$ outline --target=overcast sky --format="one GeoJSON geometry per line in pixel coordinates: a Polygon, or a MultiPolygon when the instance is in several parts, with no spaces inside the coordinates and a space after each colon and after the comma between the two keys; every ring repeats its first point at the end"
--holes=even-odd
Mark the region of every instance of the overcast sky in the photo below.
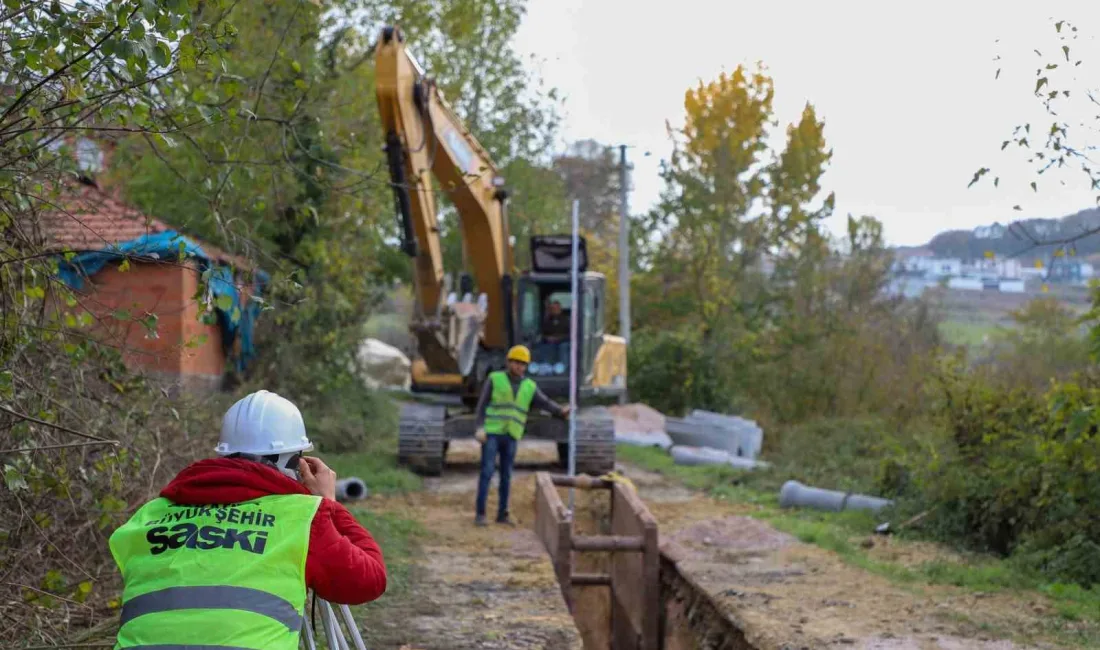
{"type": "Polygon", "coordinates": [[[1069,185],[1041,184],[1037,196],[1027,185],[1031,178],[1020,157],[1000,153],[1000,145],[1018,122],[1043,116],[1032,93],[1038,60],[1032,48],[1059,50],[1050,18],[1074,20],[1082,36],[1070,52],[1085,59],[1079,70],[1100,83],[1100,0],[1038,2],[1034,0],[925,0],[913,3],[871,1],[729,0],[528,0],[528,13],[516,42],[519,51],[540,57],[542,78],[566,94],[564,139],[594,138],[606,143],[633,145],[628,154],[635,166],[631,211],[637,213],[654,204],[660,190],[658,163],[671,152],[664,121],[682,124],[684,90],[744,63],[763,61],[776,81],[775,109],[782,126],[797,119],[805,102],[812,102],[825,122],[825,134],[835,153],[823,185],[837,193],[837,215],[828,226],[841,234],[847,213],[881,218],[891,244],[920,244],[941,231],[1027,217],[1058,217],[1094,205],[1095,195],[1075,176],[1064,176],[1069,185]],[[983,165],[1001,172],[1001,187],[966,187],[974,172],[983,165]],[[993,79],[998,65],[1004,68],[999,81],[993,79]]]}

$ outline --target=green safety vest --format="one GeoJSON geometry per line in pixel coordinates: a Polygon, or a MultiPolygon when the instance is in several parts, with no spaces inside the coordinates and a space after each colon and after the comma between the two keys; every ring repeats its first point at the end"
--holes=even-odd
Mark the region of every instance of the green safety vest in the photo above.
{"type": "Polygon", "coordinates": [[[537,389],[535,382],[528,378],[521,379],[518,395],[514,395],[509,377],[505,371],[494,371],[489,376],[492,386],[490,401],[486,409],[485,430],[488,434],[507,434],[519,441],[524,434],[528,412],[537,389]]]}
{"type": "Polygon", "coordinates": [[[267,496],[245,502],[215,506],[179,506],[164,498],[154,499],[138,510],[131,519],[112,534],[108,545],[124,579],[121,619],[115,648],[157,648],[178,650],[218,647],[228,650],[297,650],[305,615],[305,568],[311,524],[322,497],[297,494],[267,496]]]}

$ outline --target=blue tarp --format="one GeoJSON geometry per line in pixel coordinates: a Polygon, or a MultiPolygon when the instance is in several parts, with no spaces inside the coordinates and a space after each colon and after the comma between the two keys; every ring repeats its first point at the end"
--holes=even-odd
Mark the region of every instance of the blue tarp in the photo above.
{"type": "MultiPolygon", "coordinates": [[[[229,351],[236,337],[240,335],[240,353],[235,360],[238,370],[243,370],[254,355],[253,330],[261,310],[261,303],[250,299],[247,306],[242,306],[241,297],[233,280],[233,270],[228,266],[217,263],[206,254],[200,245],[175,231],[166,231],[161,233],[150,234],[96,251],[85,251],[59,260],[59,275],[65,283],[77,290],[83,288],[84,278],[99,273],[109,262],[119,262],[128,257],[142,257],[178,262],[184,259],[196,259],[213,296],[225,347],[229,351]]],[[[257,270],[252,295],[260,297],[269,279],[266,273],[257,270]]]]}

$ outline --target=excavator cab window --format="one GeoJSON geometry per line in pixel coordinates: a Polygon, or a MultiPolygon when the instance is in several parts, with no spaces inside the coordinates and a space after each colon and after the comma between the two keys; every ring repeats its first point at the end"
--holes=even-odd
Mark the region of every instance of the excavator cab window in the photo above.
{"type": "Polygon", "coordinates": [[[532,350],[532,363],[527,370],[533,377],[564,377],[568,375],[570,355],[569,332],[572,304],[571,290],[568,283],[558,282],[537,282],[525,277],[520,284],[520,305],[519,340],[532,350]]]}

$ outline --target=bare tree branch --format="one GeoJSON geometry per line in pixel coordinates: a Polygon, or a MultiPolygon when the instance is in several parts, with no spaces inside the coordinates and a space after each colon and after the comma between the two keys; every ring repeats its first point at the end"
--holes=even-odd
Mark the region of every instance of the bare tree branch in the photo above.
{"type": "Polygon", "coordinates": [[[119,441],[115,440],[110,440],[97,436],[77,431],[64,426],[48,422],[42,420],[28,415],[22,414],[0,404],[0,411],[4,412],[19,419],[54,429],[91,440],[97,441],[101,444],[119,445],[119,441]]]}

